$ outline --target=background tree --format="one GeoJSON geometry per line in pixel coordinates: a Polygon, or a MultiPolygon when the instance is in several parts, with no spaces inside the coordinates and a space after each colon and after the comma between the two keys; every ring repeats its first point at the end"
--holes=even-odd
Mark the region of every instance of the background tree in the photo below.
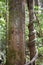
{"type": "MultiPolygon", "coordinates": [[[[33,2],[35,1],[32,0],[27,0],[28,7],[29,11],[29,26],[28,24],[29,32],[29,44],[28,44],[30,52],[30,60],[32,60],[32,59],[35,55],[36,52],[35,47],[35,36],[36,32],[35,34],[34,23],[33,24],[34,20],[34,6],[33,2]]],[[[33,65],[35,65],[35,61],[34,60],[33,65]]],[[[31,65],[31,64],[30,63],[30,65],[31,65]]]]}

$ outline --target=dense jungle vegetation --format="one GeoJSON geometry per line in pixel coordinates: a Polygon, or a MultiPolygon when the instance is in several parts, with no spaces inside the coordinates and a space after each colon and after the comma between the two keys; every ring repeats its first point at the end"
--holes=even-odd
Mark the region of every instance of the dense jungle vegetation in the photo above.
{"type": "MultiPolygon", "coordinates": [[[[38,11],[38,13],[36,13],[35,19],[37,16],[38,20],[35,20],[34,22],[34,26],[36,30],[36,36],[37,34],[36,38],[37,36],[36,42],[36,46],[38,50],[38,57],[36,61],[37,61],[37,65],[43,65],[43,8],[42,8],[39,6],[34,6],[34,12],[38,11]],[[39,23],[38,21],[39,20],[39,23]],[[42,59],[42,60],[41,61],[41,59],[42,59]]],[[[6,18],[6,14],[8,14],[6,9],[7,9],[6,1],[4,0],[0,0],[0,51],[2,51],[5,55],[6,57],[6,53],[7,43],[6,45],[7,41],[6,43],[7,37],[7,25],[6,18]]],[[[26,25],[25,23],[26,27],[25,29],[26,43],[26,50],[28,50],[28,35],[29,35],[28,32],[29,34],[28,27],[29,22],[28,24],[29,19],[28,16],[29,18],[28,7],[27,9],[27,5],[26,3],[25,12],[25,21],[26,25]]],[[[26,60],[28,61],[29,60],[29,56],[26,56],[26,60]]],[[[28,51],[28,52],[29,52],[30,51],[28,51]]],[[[5,60],[6,60],[6,59],[5,58],[5,60]]]]}

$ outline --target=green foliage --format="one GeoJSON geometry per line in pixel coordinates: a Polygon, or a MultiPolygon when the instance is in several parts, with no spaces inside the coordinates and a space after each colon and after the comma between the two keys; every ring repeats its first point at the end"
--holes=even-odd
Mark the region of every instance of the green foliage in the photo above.
{"type": "Polygon", "coordinates": [[[43,47],[38,47],[38,53],[39,55],[43,55],[43,47]]]}
{"type": "Polygon", "coordinates": [[[1,2],[5,2],[5,0],[0,0],[1,2]]]}
{"type": "Polygon", "coordinates": [[[39,20],[40,26],[37,21],[37,23],[34,23],[35,28],[36,30],[39,34],[39,37],[37,34],[37,41],[38,45],[43,43],[42,38],[43,40],[43,14],[41,13],[42,14],[38,14],[37,16],[39,20]]]}
{"type": "Polygon", "coordinates": [[[5,59],[6,55],[6,22],[5,18],[6,12],[6,6],[4,0],[0,0],[0,51],[3,51],[4,57],[5,58],[4,63],[6,62],[6,57],[5,59]]]}
{"type": "Polygon", "coordinates": [[[6,7],[5,3],[0,1],[0,17],[4,17],[4,16],[6,13],[6,7]]]}
{"type": "Polygon", "coordinates": [[[2,18],[0,18],[0,38],[1,44],[0,42],[2,49],[4,44],[5,46],[6,41],[5,43],[6,37],[6,24],[4,19],[2,18]]]}
{"type": "Polygon", "coordinates": [[[34,9],[37,10],[39,9],[39,6],[34,6],[34,9]]]}
{"type": "Polygon", "coordinates": [[[5,47],[6,43],[6,20],[5,20],[6,8],[5,2],[2,2],[5,0],[1,1],[0,2],[0,49],[3,50],[4,50],[6,46],[5,47]]]}
{"type": "Polygon", "coordinates": [[[27,5],[26,3],[26,8],[25,12],[26,16],[25,14],[26,17],[25,18],[26,28],[25,32],[26,36],[26,42],[28,39],[29,31],[28,30],[29,18],[28,19],[29,15],[27,5]]]}

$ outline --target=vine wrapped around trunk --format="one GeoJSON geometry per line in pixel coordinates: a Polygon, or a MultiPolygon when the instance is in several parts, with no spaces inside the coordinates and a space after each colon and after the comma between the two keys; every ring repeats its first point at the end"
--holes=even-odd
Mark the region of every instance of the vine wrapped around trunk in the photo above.
{"type": "MultiPolygon", "coordinates": [[[[36,36],[36,32],[34,28],[34,6],[33,8],[34,4],[33,6],[33,0],[27,0],[27,3],[29,11],[29,23],[28,27],[29,31],[29,42],[28,46],[29,44],[30,56],[30,60],[32,60],[32,59],[35,55],[36,51],[35,46],[35,42],[36,38],[35,40],[36,36]]],[[[35,65],[35,61],[34,61],[32,65],[35,65]]],[[[31,65],[31,64],[30,63],[30,65],[31,65]]]]}

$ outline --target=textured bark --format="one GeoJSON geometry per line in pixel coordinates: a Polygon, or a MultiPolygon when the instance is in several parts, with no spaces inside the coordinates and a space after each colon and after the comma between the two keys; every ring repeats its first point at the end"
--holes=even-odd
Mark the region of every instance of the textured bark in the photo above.
{"type": "MultiPolygon", "coordinates": [[[[29,29],[29,44],[30,56],[30,60],[32,60],[32,59],[35,55],[36,51],[35,50],[35,32],[33,32],[34,30],[34,22],[33,24],[34,20],[34,6],[33,8],[34,4],[33,6],[33,0],[27,0],[28,7],[29,11],[29,27],[28,25],[29,29]]],[[[35,61],[34,61],[32,65],[35,65],[35,61]]],[[[30,65],[31,65],[31,64],[30,63],[30,65]]]]}
{"type": "Polygon", "coordinates": [[[23,0],[9,0],[9,37],[8,44],[7,57],[6,65],[24,65],[24,61],[25,49],[25,11],[24,4],[25,4],[23,0]]]}
{"type": "Polygon", "coordinates": [[[20,35],[19,42],[19,49],[20,61],[20,65],[24,65],[25,59],[25,17],[24,19],[25,15],[25,9],[24,4],[25,6],[25,1],[21,1],[22,3],[22,8],[18,11],[20,11],[19,14],[20,18],[19,27],[19,37],[20,35]]]}

